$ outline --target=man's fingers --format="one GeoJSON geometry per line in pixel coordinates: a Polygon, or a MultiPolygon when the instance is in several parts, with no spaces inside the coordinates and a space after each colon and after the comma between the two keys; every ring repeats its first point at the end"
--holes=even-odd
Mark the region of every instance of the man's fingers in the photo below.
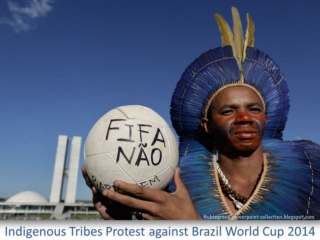
{"type": "Polygon", "coordinates": [[[126,195],[120,193],[105,189],[102,194],[109,199],[122,204],[129,207],[134,209],[138,209],[144,211],[149,212],[150,209],[152,209],[152,205],[153,203],[135,198],[130,196],[126,195]]]}
{"type": "Polygon", "coordinates": [[[98,195],[100,195],[96,188],[94,187],[91,188],[93,197],[92,200],[93,198],[93,203],[95,204],[99,202],[100,202],[100,198],[102,198],[98,195]]]}
{"type": "Polygon", "coordinates": [[[87,174],[85,166],[82,166],[81,171],[82,169],[82,174],[85,180],[87,186],[91,189],[93,185],[92,184],[87,174]]]}
{"type": "Polygon", "coordinates": [[[114,184],[116,188],[117,188],[125,192],[138,198],[157,202],[158,201],[157,199],[159,195],[159,190],[157,190],[140,186],[136,184],[132,184],[117,180],[114,184]]]}
{"type": "Polygon", "coordinates": [[[176,191],[174,192],[177,192],[186,190],[186,188],[183,182],[182,181],[180,174],[180,168],[177,168],[175,171],[174,178],[174,182],[176,186],[176,191]]]}

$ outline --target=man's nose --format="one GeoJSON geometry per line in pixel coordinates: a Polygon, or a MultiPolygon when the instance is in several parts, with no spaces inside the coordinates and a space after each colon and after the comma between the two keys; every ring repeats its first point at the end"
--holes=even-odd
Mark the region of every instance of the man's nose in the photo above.
{"type": "Polygon", "coordinates": [[[251,114],[245,111],[241,111],[237,113],[236,116],[235,120],[235,124],[252,124],[253,122],[253,120],[251,114]]]}

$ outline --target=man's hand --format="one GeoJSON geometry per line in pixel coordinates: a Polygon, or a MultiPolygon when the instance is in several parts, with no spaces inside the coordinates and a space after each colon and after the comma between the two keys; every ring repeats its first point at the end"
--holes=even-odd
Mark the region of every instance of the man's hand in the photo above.
{"type": "Polygon", "coordinates": [[[82,173],[85,180],[86,184],[92,191],[93,198],[93,202],[94,206],[99,213],[103,219],[108,220],[112,219],[131,220],[132,217],[130,213],[129,214],[130,209],[118,203],[112,201],[106,198],[94,187],[89,178],[86,171],[85,166],[82,166],[82,173]]]}
{"type": "Polygon", "coordinates": [[[179,168],[175,171],[174,180],[176,187],[176,191],[173,193],[168,193],[164,191],[146,188],[135,184],[131,184],[121,181],[115,181],[114,185],[121,190],[131,195],[132,196],[125,195],[120,193],[105,189],[102,194],[106,198],[142,212],[142,218],[149,220],[161,220],[159,219],[168,220],[202,220],[195,208],[189,194],[180,177],[180,170],[179,168]]]}

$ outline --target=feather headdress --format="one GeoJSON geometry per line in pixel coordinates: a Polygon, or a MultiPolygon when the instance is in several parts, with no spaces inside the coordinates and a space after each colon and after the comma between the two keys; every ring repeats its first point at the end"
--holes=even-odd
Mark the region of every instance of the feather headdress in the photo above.
{"type": "Polygon", "coordinates": [[[171,117],[172,123],[179,137],[179,164],[183,181],[188,189],[196,208],[201,216],[207,215],[222,216],[228,214],[221,203],[215,180],[213,176],[213,165],[212,161],[213,151],[213,145],[207,137],[200,125],[201,119],[206,115],[207,107],[215,93],[226,87],[235,85],[242,84],[254,89],[258,93],[265,105],[265,113],[268,119],[263,140],[263,149],[268,152],[270,157],[269,172],[261,188],[261,192],[244,211],[246,215],[270,213],[295,215],[296,214],[313,215],[320,219],[319,204],[320,194],[319,164],[320,160],[320,146],[311,142],[304,141],[296,142],[288,142],[282,141],[282,135],[286,122],[289,109],[289,92],[285,77],[276,63],[267,55],[254,47],[254,24],[249,14],[247,14],[247,21],[246,40],[243,39],[242,27],[238,11],[232,7],[233,23],[233,32],[221,15],[215,15],[220,30],[222,41],[222,46],[204,53],[188,66],[182,75],[173,93],[171,104],[171,117]]]}

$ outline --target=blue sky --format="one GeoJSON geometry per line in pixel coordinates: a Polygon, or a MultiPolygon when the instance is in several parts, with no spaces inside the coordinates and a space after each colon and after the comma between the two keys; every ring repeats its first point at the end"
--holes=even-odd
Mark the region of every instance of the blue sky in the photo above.
{"type": "MultiPolygon", "coordinates": [[[[152,108],[170,123],[169,107],[172,93],[176,84],[185,68],[202,53],[221,44],[218,28],[214,18],[214,13],[220,13],[231,24],[231,7],[236,5],[246,27],[245,13],[250,12],[256,26],[256,47],[270,55],[279,65],[287,78],[291,96],[291,108],[284,136],[284,140],[308,139],[320,144],[319,110],[320,72],[320,44],[319,22],[320,1],[310,0],[300,1],[296,0],[286,1],[272,0],[266,1],[196,0],[192,1],[180,0],[134,0],[76,0],[72,1],[54,0],[1,0],[0,5],[0,156],[1,163],[0,183],[0,197],[8,198],[21,191],[29,190],[41,193],[45,197],[49,199],[58,135],[82,136],[83,142],[94,123],[105,113],[118,106],[133,104],[143,105],[152,108]]],[[[90,199],[92,195],[85,185],[79,170],[77,199],[90,199]]],[[[83,165],[83,150],[81,150],[81,165],[83,165]]]]}

